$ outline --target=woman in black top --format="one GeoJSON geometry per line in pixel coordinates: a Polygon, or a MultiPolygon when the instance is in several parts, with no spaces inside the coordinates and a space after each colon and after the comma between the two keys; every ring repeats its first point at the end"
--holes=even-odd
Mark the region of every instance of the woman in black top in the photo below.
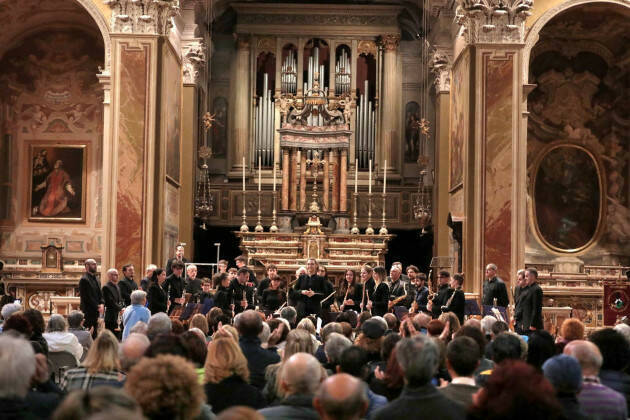
{"type": "Polygon", "coordinates": [[[344,311],[353,310],[359,313],[360,309],[360,305],[362,297],[362,286],[357,281],[357,277],[354,271],[348,268],[345,273],[345,278],[336,296],[336,300],[341,310],[344,311]]]}
{"type": "Polygon", "coordinates": [[[276,311],[286,300],[286,296],[284,291],[280,287],[281,282],[279,277],[277,275],[271,278],[270,286],[264,290],[262,298],[262,302],[263,310],[267,313],[272,313],[276,311]]]}
{"type": "Polygon", "coordinates": [[[232,295],[230,288],[229,290],[230,279],[228,273],[220,273],[214,276],[213,283],[217,286],[217,290],[214,295],[214,306],[220,308],[227,315],[232,315],[233,308],[232,295]]]}
{"type": "Polygon", "coordinates": [[[382,316],[388,311],[389,293],[389,286],[383,281],[386,277],[387,273],[384,267],[378,266],[373,269],[373,278],[375,282],[375,289],[373,294],[368,302],[367,308],[371,311],[373,316],[382,316]]]}
{"type": "Polygon", "coordinates": [[[147,299],[149,303],[148,308],[151,312],[152,315],[160,312],[167,312],[168,306],[168,297],[166,291],[162,288],[166,280],[166,272],[163,268],[158,268],[153,271],[147,299]]]}

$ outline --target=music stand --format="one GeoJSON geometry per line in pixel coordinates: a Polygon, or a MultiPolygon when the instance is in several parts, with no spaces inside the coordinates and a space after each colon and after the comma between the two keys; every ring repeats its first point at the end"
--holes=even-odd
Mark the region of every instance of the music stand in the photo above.
{"type": "Polygon", "coordinates": [[[493,309],[497,309],[507,324],[509,322],[509,318],[507,312],[507,308],[502,306],[483,305],[483,315],[485,316],[489,315],[494,317],[496,318],[495,313],[494,315],[493,309]]]}

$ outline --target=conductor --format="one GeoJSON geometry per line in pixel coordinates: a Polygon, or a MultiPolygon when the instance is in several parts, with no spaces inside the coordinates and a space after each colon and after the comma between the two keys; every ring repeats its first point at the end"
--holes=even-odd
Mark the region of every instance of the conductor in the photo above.
{"type": "Polygon", "coordinates": [[[323,278],[317,274],[318,264],[315,259],[311,258],[307,260],[306,267],[307,273],[299,276],[294,287],[293,292],[294,298],[297,302],[297,309],[299,320],[308,315],[313,314],[320,315],[321,307],[321,301],[324,297],[325,287],[325,282],[323,278]]]}

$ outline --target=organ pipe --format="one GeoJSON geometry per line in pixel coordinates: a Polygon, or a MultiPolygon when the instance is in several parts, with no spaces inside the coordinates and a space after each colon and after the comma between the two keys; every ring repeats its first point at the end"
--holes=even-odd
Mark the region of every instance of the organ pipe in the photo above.
{"type": "Polygon", "coordinates": [[[291,50],[285,59],[282,66],[281,72],[281,76],[282,80],[281,89],[282,93],[297,94],[297,63],[294,51],[291,50]]]}
{"type": "Polygon", "coordinates": [[[338,95],[347,94],[350,92],[351,64],[346,50],[344,48],[341,55],[340,55],[336,64],[335,73],[335,93],[338,95]]]}
{"type": "Polygon", "coordinates": [[[272,99],[272,95],[268,85],[268,75],[266,72],[263,77],[263,95],[259,98],[255,114],[255,127],[254,131],[255,135],[256,155],[262,157],[262,164],[265,166],[271,166],[273,163],[273,141],[275,128],[274,125],[274,113],[275,105],[272,99]]]}
{"type": "Polygon", "coordinates": [[[367,79],[364,83],[363,93],[359,99],[359,104],[357,107],[357,119],[356,148],[358,151],[359,167],[366,168],[370,159],[374,159],[375,133],[375,113],[373,103],[369,99],[369,85],[367,79]]]}

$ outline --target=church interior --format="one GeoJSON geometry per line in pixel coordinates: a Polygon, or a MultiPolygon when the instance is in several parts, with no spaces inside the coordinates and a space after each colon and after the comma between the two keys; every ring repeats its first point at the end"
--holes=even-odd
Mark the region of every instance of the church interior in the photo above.
{"type": "Polygon", "coordinates": [[[163,265],[179,244],[185,244],[186,258],[202,265],[245,254],[256,271],[273,262],[287,279],[309,258],[316,258],[337,282],[347,268],[359,269],[364,263],[416,265],[424,272],[443,270],[465,273],[464,291],[471,300],[481,297],[485,266],[493,262],[511,292],[519,268],[536,267],[544,293],[545,322],[554,325],[569,316],[577,317],[589,328],[604,327],[613,289],[625,294],[621,311],[630,310],[630,295],[626,275],[630,261],[630,4],[625,0],[348,0],[327,1],[137,0],[0,0],[0,207],[0,254],[2,282],[27,306],[48,313],[67,313],[76,300],[84,259],[95,258],[101,273],[133,263],[138,274],[149,264],[163,265]]]}

